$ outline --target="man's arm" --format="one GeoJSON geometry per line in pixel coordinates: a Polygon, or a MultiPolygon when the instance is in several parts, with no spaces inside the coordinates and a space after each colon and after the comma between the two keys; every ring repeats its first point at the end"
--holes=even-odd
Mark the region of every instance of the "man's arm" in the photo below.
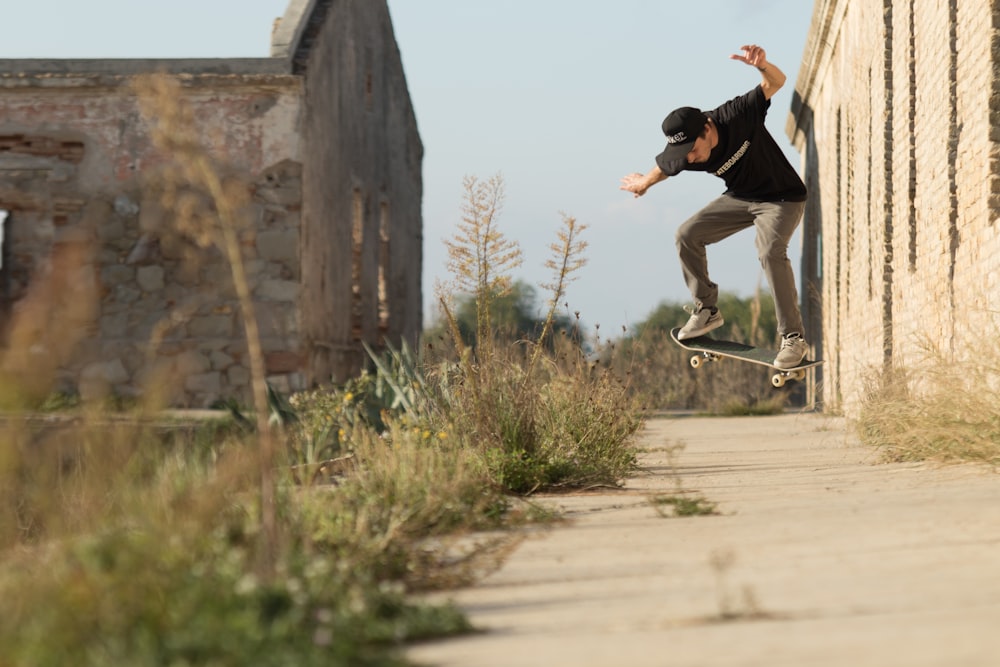
{"type": "Polygon", "coordinates": [[[644,195],[649,187],[669,178],[658,166],[654,166],[647,174],[634,173],[626,176],[621,179],[622,186],[619,189],[631,192],[637,197],[644,195]]]}
{"type": "Polygon", "coordinates": [[[786,75],[775,65],[767,61],[765,50],[757,45],[745,45],[741,47],[743,53],[730,56],[733,60],[738,60],[755,67],[761,72],[762,78],[761,88],[766,99],[770,99],[786,82],[786,75]]]}

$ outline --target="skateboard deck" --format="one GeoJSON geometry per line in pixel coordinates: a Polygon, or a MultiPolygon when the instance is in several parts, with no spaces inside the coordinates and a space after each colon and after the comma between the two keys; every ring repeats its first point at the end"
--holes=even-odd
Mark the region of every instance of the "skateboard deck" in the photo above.
{"type": "Polygon", "coordinates": [[[773,386],[780,388],[789,380],[804,380],[806,375],[806,370],[824,363],[822,360],[805,360],[798,366],[788,369],[779,369],[773,363],[778,351],[725,340],[716,339],[706,335],[683,340],[676,338],[680,328],[671,329],[671,339],[682,348],[699,353],[690,358],[691,367],[698,368],[704,363],[729,358],[745,361],[770,368],[774,371],[771,380],[773,386]]]}

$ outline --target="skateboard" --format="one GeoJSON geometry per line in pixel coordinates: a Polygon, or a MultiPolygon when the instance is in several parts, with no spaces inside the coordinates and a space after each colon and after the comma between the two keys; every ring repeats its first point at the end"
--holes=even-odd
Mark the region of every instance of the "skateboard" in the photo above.
{"type": "Polygon", "coordinates": [[[679,347],[699,353],[690,357],[690,363],[693,368],[698,368],[708,362],[729,358],[745,361],[770,368],[775,371],[771,378],[772,385],[777,388],[781,388],[790,380],[804,380],[808,369],[825,363],[821,360],[805,360],[799,365],[790,369],[778,369],[773,363],[777,351],[725,340],[715,339],[705,335],[683,340],[676,338],[680,328],[671,329],[671,338],[679,347]]]}

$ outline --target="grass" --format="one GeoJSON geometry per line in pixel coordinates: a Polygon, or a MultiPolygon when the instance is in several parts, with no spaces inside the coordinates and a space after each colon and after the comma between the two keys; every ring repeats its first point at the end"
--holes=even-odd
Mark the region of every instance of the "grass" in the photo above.
{"type": "Polygon", "coordinates": [[[520,538],[505,528],[520,518],[509,511],[510,501],[487,480],[479,457],[447,437],[408,425],[385,411],[381,431],[369,427],[360,408],[339,437],[355,463],[332,484],[309,484],[295,478],[293,465],[278,467],[275,500],[281,540],[269,548],[276,575],[263,574],[258,567],[263,547],[256,446],[240,421],[219,420],[196,424],[159,423],[136,414],[109,415],[102,410],[85,410],[57,422],[10,416],[0,430],[4,446],[0,462],[0,595],[10,602],[0,620],[0,665],[301,664],[395,665],[400,642],[469,631],[467,620],[453,607],[411,603],[409,592],[468,583],[496,566],[520,538]]]}
{"type": "MultiPolygon", "coordinates": [[[[432,442],[388,412],[375,424],[356,401],[347,401],[333,439],[314,427],[310,444],[293,427],[300,415],[284,411],[272,426],[259,345],[253,341],[253,304],[240,299],[249,356],[254,357],[254,406],[246,420],[183,428],[157,421],[172,377],[153,377],[141,397],[111,414],[106,401],[51,401],[47,405],[73,411],[63,420],[32,420],[21,410],[46,405],[59,365],[72,358],[81,322],[95,313],[98,295],[69,280],[92,267],[95,247],[63,245],[52,259],[53,270],[37,280],[18,307],[0,363],[3,407],[10,411],[0,431],[0,594],[8,603],[0,620],[0,665],[324,664],[397,665],[400,642],[469,630],[467,620],[453,607],[411,602],[410,590],[468,580],[495,563],[518,537],[502,530],[489,539],[461,541],[472,530],[504,527],[508,504],[499,488],[487,482],[478,458],[445,442],[432,442]],[[301,465],[346,459],[351,462],[318,486],[314,475],[297,475],[301,465]]],[[[231,169],[214,163],[196,140],[182,88],[157,77],[139,85],[146,112],[152,116],[165,164],[153,189],[164,194],[164,208],[174,212],[172,232],[186,239],[192,254],[220,252],[230,260],[237,293],[246,295],[240,248],[232,236],[246,221],[242,215],[250,186],[231,169]]],[[[149,348],[157,346],[163,327],[155,329],[149,348]]],[[[369,407],[378,402],[378,386],[371,388],[369,407]]]]}
{"type": "Polygon", "coordinates": [[[476,304],[474,347],[464,337],[454,315],[454,300],[446,294],[438,295],[449,335],[429,384],[437,388],[434,418],[464,438],[466,445],[479,453],[493,482],[510,493],[526,494],[555,487],[618,483],[636,467],[631,439],[641,424],[638,407],[621,376],[591,360],[578,337],[553,337],[555,314],[575,273],[583,267],[586,244],[581,237],[587,227],[564,213],[547,265],[553,276],[544,286],[550,296],[540,333],[532,340],[505,341],[493,330],[491,305],[505,294],[512,284],[509,271],[521,261],[520,248],[502,235],[498,219],[503,200],[503,180],[496,176],[488,181],[466,178],[464,216],[455,235],[447,244],[455,289],[470,293],[476,304]]]}
{"type": "Polygon", "coordinates": [[[720,416],[762,416],[782,414],[788,402],[786,393],[765,397],[756,396],[751,398],[733,398],[720,404],[714,413],[720,416]]]}
{"type": "Polygon", "coordinates": [[[660,516],[665,518],[676,517],[709,516],[718,515],[717,505],[701,496],[669,495],[660,494],[648,497],[649,502],[660,516]]]}
{"type": "Polygon", "coordinates": [[[251,191],[245,178],[215,160],[201,140],[192,108],[183,102],[182,88],[176,79],[163,75],[136,77],[133,83],[141,112],[151,123],[151,138],[154,145],[167,159],[167,164],[155,174],[155,190],[161,193],[161,202],[165,210],[173,211],[176,230],[201,248],[218,250],[225,257],[230,269],[239,307],[250,366],[251,392],[257,423],[253,438],[256,443],[261,500],[259,504],[262,547],[259,553],[261,573],[269,577],[275,574],[276,544],[279,539],[274,497],[276,481],[273,476],[276,447],[272,431],[267,426],[268,407],[265,366],[254,302],[246,271],[240,234],[251,225],[251,191]]]}
{"type": "MultiPolygon", "coordinates": [[[[283,541],[274,552],[277,577],[261,577],[257,568],[261,546],[254,448],[243,440],[226,437],[207,448],[198,436],[157,446],[145,426],[123,423],[111,432],[105,424],[85,421],[83,430],[69,427],[33,447],[20,447],[4,461],[4,503],[18,521],[4,526],[0,563],[0,592],[9,603],[0,622],[1,663],[14,665],[309,664],[397,665],[392,649],[401,640],[467,631],[468,624],[455,609],[411,604],[406,597],[407,575],[420,576],[416,563],[431,571],[428,554],[417,536],[446,532],[465,522],[455,519],[478,507],[485,523],[495,499],[452,456],[432,455],[405,439],[395,440],[393,450],[407,452],[397,457],[366,455],[366,471],[340,492],[302,491],[284,481],[276,511],[285,530],[283,541]],[[427,483],[432,470],[446,466],[450,485],[440,489],[427,483]],[[463,487],[475,496],[475,507],[463,507],[463,487]]],[[[10,424],[5,435],[27,446],[33,434],[10,424]]]]}
{"type": "MultiPolygon", "coordinates": [[[[97,293],[81,293],[70,279],[92,264],[94,247],[67,247],[22,303],[0,362],[3,407],[12,410],[0,427],[0,592],[7,604],[0,618],[0,665],[327,665],[387,666],[403,664],[397,649],[406,641],[470,631],[468,622],[454,607],[413,601],[411,592],[468,583],[496,566],[521,538],[509,527],[545,516],[514,496],[547,488],[621,482],[636,466],[632,438],[642,422],[625,382],[590,359],[579,341],[552,342],[552,314],[574,272],[583,266],[582,225],[565,215],[553,247],[550,309],[539,339],[511,344],[493,337],[488,315],[482,316],[474,349],[454,337],[449,355],[419,360],[406,347],[371,356],[375,370],[341,387],[311,391],[285,400],[266,390],[241,256],[234,235],[247,222],[242,215],[249,185],[225,165],[214,164],[197,140],[181,88],[161,77],[140,85],[165,160],[160,182],[149,185],[164,195],[164,209],[175,212],[172,230],[197,252],[220,252],[230,261],[254,373],[253,408],[239,407],[228,420],[182,425],[160,419],[172,377],[152,377],[141,397],[108,410],[114,401],[51,400],[48,407],[69,411],[62,420],[34,420],[22,410],[46,404],[59,365],[72,356],[80,326],[46,327],[45,322],[86,320],[97,307],[97,293]],[[45,357],[37,360],[38,331],[48,332],[45,357]]],[[[467,181],[466,223],[451,248],[459,272],[484,306],[505,285],[518,253],[495,226],[503,181],[467,181]]],[[[155,350],[164,328],[156,328],[149,347],[155,350]]]]}
{"type": "Polygon", "coordinates": [[[434,442],[425,432],[394,422],[381,434],[366,427],[357,427],[351,435],[351,447],[361,463],[354,472],[346,476],[335,492],[305,493],[300,497],[310,526],[309,535],[314,547],[331,555],[340,563],[353,563],[372,571],[378,580],[401,582],[410,590],[468,583],[479,573],[479,565],[506,551],[513,539],[508,535],[480,543],[474,553],[457,559],[449,544],[471,531],[501,528],[509,503],[496,489],[485,485],[479,460],[468,450],[443,441],[434,442]]]}
{"type": "Polygon", "coordinates": [[[960,362],[957,355],[928,340],[923,342],[921,357],[913,366],[893,369],[890,373],[872,371],[867,379],[864,397],[856,424],[858,434],[862,441],[881,450],[887,459],[897,461],[981,462],[995,467],[1000,465],[1000,354],[990,347],[980,347],[970,361],[960,362]]]}

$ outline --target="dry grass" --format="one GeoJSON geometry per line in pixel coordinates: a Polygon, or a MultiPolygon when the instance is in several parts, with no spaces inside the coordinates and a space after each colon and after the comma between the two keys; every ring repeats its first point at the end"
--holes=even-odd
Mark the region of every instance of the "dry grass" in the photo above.
{"type": "Polygon", "coordinates": [[[982,462],[995,466],[1000,465],[1000,354],[988,348],[977,349],[972,361],[956,362],[960,355],[945,350],[935,341],[925,340],[922,345],[922,355],[913,366],[895,369],[887,374],[880,370],[869,375],[857,427],[863,441],[882,450],[888,459],[899,461],[936,460],[982,462]]]}

